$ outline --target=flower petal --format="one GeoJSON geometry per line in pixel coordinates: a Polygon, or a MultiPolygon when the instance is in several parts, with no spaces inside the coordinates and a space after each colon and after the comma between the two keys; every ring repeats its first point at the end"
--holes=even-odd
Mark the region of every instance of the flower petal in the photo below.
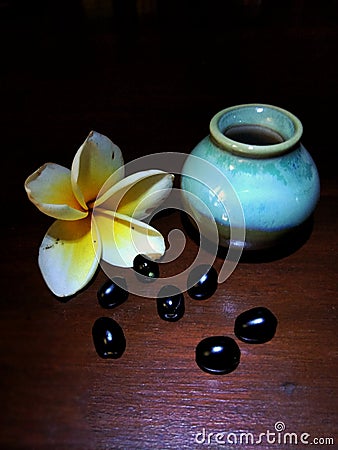
{"type": "Polygon", "coordinates": [[[74,220],[81,219],[87,216],[88,212],[82,208],[76,199],[73,193],[71,183],[71,173],[69,169],[54,163],[47,163],[41,167],[26,179],[25,184],[25,189],[30,200],[36,205],[39,210],[48,215],[57,219],[68,220],[74,220]]]}
{"type": "Polygon", "coordinates": [[[46,233],[39,250],[39,264],[41,271],[46,283],[52,292],[59,297],[63,297],[73,295],[85,286],[92,278],[98,266],[98,257],[95,255],[101,255],[101,243],[97,235],[95,227],[91,230],[91,221],[89,217],[82,220],[74,221],[55,221],[46,233]]]}
{"type": "Polygon", "coordinates": [[[105,209],[118,212],[136,219],[141,220],[148,216],[167,198],[171,191],[173,184],[174,175],[159,170],[151,169],[153,170],[141,171],[133,174],[123,179],[109,189],[97,199],[95,206],[101,206],[105,209]]]}
{"type": "MultiPolygon", "coordinates": [[[[107,179],[118,169],[124,165],[123,157],[120,149],[105,136],[96,132],[92,131],[88,136],[77,152],[74,158],[71,171],[71,176],[73,191],[80,204],[84,207],[90,202],[94,202],[101,188],[107,179]]],[[[119,170],[118,175],[119,180],[124,177],[124,170],[119,170]]]]}
{"type": "Polygon", "coordinates": [[[147,224],[123,215],[109,211],[101,210],[100,208],[96,208],[93,218],[97,225],[99,235],[102,242],[102,259],[111,265],[122,267],[132,267],[134,258],[139,254],[143,254],[154,260],[159,258],[165,253],[165,246],[164,239],[160,232],[147,224]]]}

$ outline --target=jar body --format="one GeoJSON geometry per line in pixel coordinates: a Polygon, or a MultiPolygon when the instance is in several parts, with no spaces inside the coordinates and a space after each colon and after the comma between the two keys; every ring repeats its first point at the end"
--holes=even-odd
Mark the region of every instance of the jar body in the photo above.
{"type": "MultiPolygon", "coordinates": [[[[320,184],[317,168],[311,156],[298,139],[293,136],[297,132],[299,136],[303,130],[287,124],[288,132],[283,129],[281,115],[287,114],[287,123],[291,114],[280,109],[269,105],[239,105],[230,115],[236,115],[236,126],[241,123],[241,108],[246,110],[245,123],[249,124],[251,120],[257,122],[257,109],[265,108],[266,112],[264,121],[266,125],[266,118],[270,119],[276,109],[278,117],[271,129],[287,137],[281,145],[275,144],[260,146],[239,143],[225,137],[225,145],[222,145],[224,131],[219,128],[223,118],[227,111],[219,113],[214,125],[223,134],[215,137],[211,126],[211,134],[202,140],[192,151],[191,155],[206,160],[218,169],[226,178],[236,193],[243,210],[245,225],[245,239],[244,248],[248,250],[260,250],[274,247],[284,240],[287,235],[307,221],[312,214],[319,199],[320,184]],[[255,118],[250,119],[250,110],[255,118]]],[[[230,236],[230,226],[236,227],[236,223],[230,224],[228,215],[224,213],[224,204],[229,210],[232,206],[226,204],[228,185],[223,186],[213,183],[213,177],[208,178],[208,185],[200,183],[193,175],[197,170],[198,159],[188,157],[183,168],[181,184],[183,200],[186,210],[196,222],[202,219],[203,213],[193,201],[191,196],[184,195],[187,191],[197,196],[210,210],[216,222],[219,234],[219,245],[228,247],[230,236]]],[[[227,118],[227,123],[233,119],[227,118]]]]}

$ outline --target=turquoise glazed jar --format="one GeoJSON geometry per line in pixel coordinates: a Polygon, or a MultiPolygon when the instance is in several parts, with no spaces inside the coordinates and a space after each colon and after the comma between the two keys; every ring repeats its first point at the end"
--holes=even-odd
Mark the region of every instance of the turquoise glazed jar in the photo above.
{"type": "Polygon", "coordinates": [[[230,185],[235,192],[243,210],[245,229],[245,240],[242,244],[245,250],[261,250],[270,249],[284,243],[310,219],[319,199],[320,187],[318,172],[315,163],[300,141],[302,134],[302,125],[299,119],[289,112],[276,106],[261,104],[245,104],[227,108],[216,114],[210,122],[210,135],[204,138],[192,151],[184,163],[181,180],[182,195],[186,210],[197,225],[204,220],[203,211],[200,207],[201,202],[208,207],[216,223],[219,235],[219,245],[227,247],[230,241],[230,227],[236,227],[236,222],[230,223],[228,214],[224,213],[224,204],[230,209],[226,201],[230,185]],[[221,186],[218,177],[210,176],[207,183],[202,183],[193,175],[198,172],[199,158],[208,162],[222,173],[228,182],[221,186]],[[221,208],[219,199],[226,199],[221,208]],[[199,201],[194,203],[194,196],[198,197],[199,201]]]}

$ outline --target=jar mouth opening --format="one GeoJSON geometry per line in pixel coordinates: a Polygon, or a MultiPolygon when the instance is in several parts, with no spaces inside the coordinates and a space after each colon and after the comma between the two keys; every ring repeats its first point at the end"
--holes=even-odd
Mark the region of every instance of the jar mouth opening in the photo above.
{"type": "Polygon", "coordinates": [[[262,104],[244,104],[227,108],[219,112],[211,119],[210,126],[210,132],[212,140],[220,147],[232,153],[254,158],[259,158],[279,155],[290,151],[299,141],[302,135],[303,128],[299,119],[288,111],[272,105],[262,104]]]}

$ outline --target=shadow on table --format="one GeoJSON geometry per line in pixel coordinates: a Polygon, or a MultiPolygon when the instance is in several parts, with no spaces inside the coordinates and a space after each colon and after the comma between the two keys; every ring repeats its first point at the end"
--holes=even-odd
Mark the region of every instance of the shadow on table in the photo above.
{"type": "MultiPolygon", "coordinates": [[[[240,262],[247,263],[262,263],[275,261],[289,256],[298,250],[307,242],[311,235],[313,228],[313,216],[310,216],[310,218],[302,224],[293,230],[282,240],[275,246],[271,248],[262,250],[243,250],[240,262]]],[[[189,237],[199,245],[200,241],[199,231],[194,227],[189,217],[184,212],[181,215],[182,224],[189,237]]],[[[219,247],[217,256],[223,259],[226,258],[228,251],[228,247],[219,247]]]]}

